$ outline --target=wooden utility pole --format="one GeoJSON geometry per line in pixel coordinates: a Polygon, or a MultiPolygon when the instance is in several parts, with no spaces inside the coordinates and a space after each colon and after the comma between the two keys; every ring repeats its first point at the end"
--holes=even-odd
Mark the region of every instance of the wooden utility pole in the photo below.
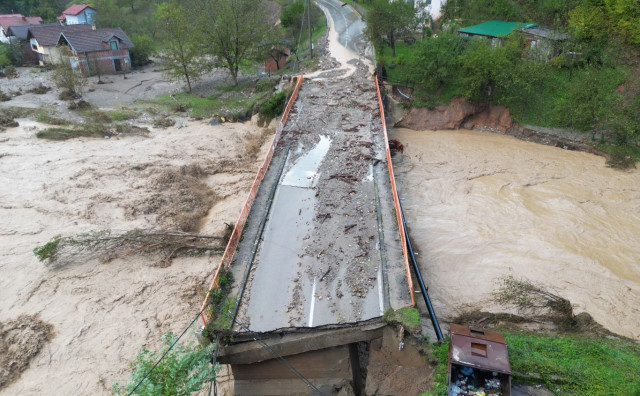
{"type": "Polygon", "coordinates": [[[307,0],[308,4],[307,5],[307,15],[309,31],[310,54],[311,58],[313,58],[313,50],[312,35],[312,31],[310,15],[311,5],[311,0],[307,0]]]}

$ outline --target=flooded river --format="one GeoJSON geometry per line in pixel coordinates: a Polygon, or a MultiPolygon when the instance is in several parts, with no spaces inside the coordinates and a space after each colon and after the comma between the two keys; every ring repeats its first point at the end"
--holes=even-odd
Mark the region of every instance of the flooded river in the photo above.
{"type": "MultiPolygon", "coordinates": [[[[396,155],[394,164],[412,238],[420,251],[419,261],[425,270],[430,292],[440,316],[446,319],[455,316],[464,304],[477,308],[487,303],[501,276],[512,275],[547,285],[549,289],[571,300],[577,313],[587,311],[597,322],[614,332],[640,341],[640,170],[621,172],[606,167],[604,158],[523,141],[507,136],[471,131],[415,131],[396,128],[389,135],[405,144],[404,154],[396,155]]],[[[502,308],[489,306],[494,311],[502,308]]]]}

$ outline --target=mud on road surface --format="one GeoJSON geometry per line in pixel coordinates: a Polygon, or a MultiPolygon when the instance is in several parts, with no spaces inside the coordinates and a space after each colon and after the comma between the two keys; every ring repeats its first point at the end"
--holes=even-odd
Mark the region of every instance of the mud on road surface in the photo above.
{"type": "MultiPolygon", "coordinates": [[[[275,158],[282,157],[285,163],[240,310],[239,321],[255,331],[266,331],[289,327],[313,327],[322,325],[351,323],[378,317],[391,305],[397,309],[407,302],[397,295],[410,299],[398,236],[397,223],[393,232],[394,221],[386,167],[375,85],[368,77],[368,66],[356,60],[350,62],[354,71],[342,70],[327,71],[303,82],[299,95],[279,143],[275,158]],[[383,278],[390,274],[392,286],[383,278]],[[379,233],[380,227],[390,227],[379,233]],[[390,298],[388,289],[394,289],[390,298]]],[[[259,222],[257,214],[248,223],[259,222]]],[[[275,159],[271,166],[278,166],[275,159]]]]}

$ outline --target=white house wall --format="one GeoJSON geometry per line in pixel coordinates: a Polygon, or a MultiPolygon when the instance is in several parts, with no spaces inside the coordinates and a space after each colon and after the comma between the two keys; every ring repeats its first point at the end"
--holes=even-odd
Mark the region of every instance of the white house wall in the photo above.
{"type": "Polygon", "coordinates": [[[77,15],[65,15],[66,25],[81,24],[91,24],[93,23],[95,11],[86,9],[77,15]]]}
{"type": "Polygon", "coordinates": [[[10,40],[9,39],[5,34],[4,29],[0,28],[0,42],[5,43],[9,43],[10,40]]]}

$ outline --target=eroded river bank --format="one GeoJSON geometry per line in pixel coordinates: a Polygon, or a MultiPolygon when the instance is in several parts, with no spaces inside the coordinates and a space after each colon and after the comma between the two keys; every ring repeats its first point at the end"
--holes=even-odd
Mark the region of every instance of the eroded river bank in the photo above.
{"type": "Polygon", "coordinates": [[[405,145],[403,154],[396,154],[394,164],[412,238],[420,253],[420,261],[438,313],[444,319],[452,319],[463,309],[476,308],[497,312],[505,311],[491,302],[491,293],[498,286],[500,277],[510,275],[543,284],[572,302],[576,313],[587,312],[598,322],[612,332],[640,341],[640,244],[636,241],[640,231],[640,171],[624,172],[606,168],[604,157],[521,141],[509,136],[465,130],[445,131],[416,131],[399,128],[390,131],[390,138],[399,140],[405,145]]]}

